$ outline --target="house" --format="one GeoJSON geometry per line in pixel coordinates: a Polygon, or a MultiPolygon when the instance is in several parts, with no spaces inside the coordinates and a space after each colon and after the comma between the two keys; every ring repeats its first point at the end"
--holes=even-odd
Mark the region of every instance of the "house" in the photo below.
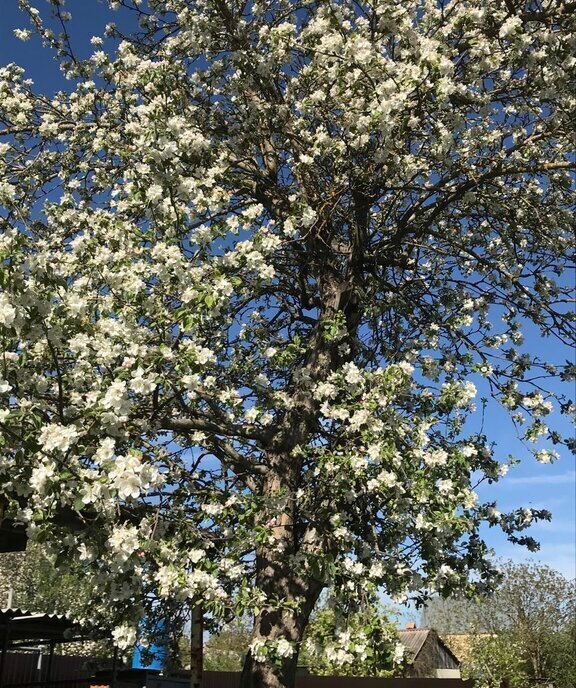
{"type": "Polygon", "coordinates": [[[399,640],[404,645],[407,664],[403,675],[410,678],[460,678],[460,662],[456,656],[433,629],[425,628],[419,629],[413,624],[409,624],[405,630],[399,631],[399,640]]]}

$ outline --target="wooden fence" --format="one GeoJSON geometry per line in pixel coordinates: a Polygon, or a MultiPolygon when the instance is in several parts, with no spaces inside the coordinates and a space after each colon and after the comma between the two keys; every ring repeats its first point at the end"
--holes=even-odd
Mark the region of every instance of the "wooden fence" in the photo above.
{"type": "MultiPolygon", "coordinates": [[[[302,675],[296,678],[296,688],[473,688],[473,682],[469,680],[429,678],[365,678],[329,676],[331,677],[302,675]]],[[[238,688],[240,675],[234,672],[205,672],[204,677],[203,688],[238,688]]]]}
{"type": "Polygon", "coordinates": [[[3,682],[2,684],[2,688],[94,688],[94,680],[87,678],[82,678],[80,679],[52,680],[48,681],[26,681],[23,683],[20,682],[7,684],[3,682]]]}
{"type": "MultiPolygon", "coordinates": [[[[46,681],[49,659],[47,655],[40,656],[39,652],[7,652],[1,677],[2,683],[1,688],[7,688],[12,685],[27,686],[33,686],[46,681]]],[[[67,683],[61,688],[76,688],[74,682],[81,683],[81,679],[86,679],[90,674],[85,664],[92,658],[84,657],[53,655],[50,670],[52,688],[60,688],[60,683],[67,683]]],[[[77,687],[83,688],[87,681],[77,687]]]]}
{"type": "MultiPolygon", "coordinates": [[[[47,684],[45,672],[48,658],[44,657],[39,668],[38,653],[7,653],[2,680],[0,688],[88,688],[92,685],[103,684],[97,680],[89,680],[91,666],[94,662],[94,658],[54,655],[52,659],[51,681],[47,684]]],[[[414,678],[383,679],[378,678],[326,677],[302,675],[297,677],[296,688],[473,688],[473,682],[456,679],[414,678]]],[[[239,688],[240,673],[236,672],[204,672],[203,688],[239,688]]],[[[183,671],[179,677],[169,680],[169,688],[187,688],[190,682],[183,671]]],[[[117,684],[117,688],[128,688],[129,684],[121,679],[117,684]]],[[[150,688],[156,688],[153,684],[162,685],[157,679],[149,680],[150,688]]]]}

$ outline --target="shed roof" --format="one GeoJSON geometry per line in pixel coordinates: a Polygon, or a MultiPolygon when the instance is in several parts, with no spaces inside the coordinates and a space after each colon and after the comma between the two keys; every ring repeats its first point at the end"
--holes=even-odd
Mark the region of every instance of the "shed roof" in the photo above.
{"type": "Polygon", "coordinates": [[[82,631],[81,626],[64,615],[32,612],[18,608],[5,608],[0,610],[0,637],[11,643],[18,641],[31,641],[40,642],[44,641],[65,642],[78,638],[82,631]]]}
{"type": "Polygon", "coordinates": [[[416,657],[422,648],[430,632],[430,629],[407,629],[399,631],[399,637],[401,642],[409,653],[414,657],[416,657]]]}
{"type": "Polygon", "coordinates": [[[442,646],[451,657],[460,665],[460,661],[458,658],[446,643],[440,637],[434,629],[425,628],[419,629],[407,629],[399,631],[399,639],[406,649],[407,653],[416,658],[430,634],[432,634],[438,644],[442,646]]]}

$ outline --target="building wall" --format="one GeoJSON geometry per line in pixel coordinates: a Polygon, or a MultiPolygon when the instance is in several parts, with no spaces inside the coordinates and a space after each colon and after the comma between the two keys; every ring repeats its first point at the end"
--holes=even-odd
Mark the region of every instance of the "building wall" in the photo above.
{"type": "Polygon", "coordinates": [[[412,664],[408,666],[405,673],[407,677],[422,678],[439,677],[438,670],[450,670],[452,677],[456,677],[453,672],[458,671],[458,677],[460,676],[459,671],[459,665],[452,656],[440,642],[437,635],[434,631],[430,631],[420,651],[412,664]]]}

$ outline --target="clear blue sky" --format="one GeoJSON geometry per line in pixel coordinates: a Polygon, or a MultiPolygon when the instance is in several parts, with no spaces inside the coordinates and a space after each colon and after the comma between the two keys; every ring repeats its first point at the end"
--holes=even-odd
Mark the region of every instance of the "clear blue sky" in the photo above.
{"type": "MultiPolygon", "coordinates": [[[[541,542],[541,551],[533,555],[509,543],[493,529],[487,530],[486,537],[498,556],[520,561],[532,558],[548,564],[569,577],[576,577],[576,498],[576,475],[573,458],[567,451],[563,451],[560,460],[552,465],[539,465],[516,439],[513,425],[506,413],[491,404],[486,415],[485,431],[490,438],[497,442],[501,459],[513,454],[524,459],[500,484],[481,490],[481,498],[496,499],[500,510],[504,511],[523,506],[550,509],[553,513],[553,522],[535,525],[529,533],[541,542]]],[[[24,43],[16,39],[12,33],[15,28],[28,28],[27,19],[18,9],[18,0],[0,0],[0,66],[12,61],[24,67],[29,77],[34,80],[35,88],[47,94],[70,86],[59,73],[57,63],[47,49],[43,48],[37,36],[24,43]]],[[[94,0],[68,0],[65,7],[72,15],[71,30],[74,47],[80,57],[87,57],[93,50],[89,40],[94,35],[102,35],[105,24],[113,20],[123,26],[127,26],[126,11],[111,12],[104,3],[94,0]]],[[[562,348],[551,339],[542,340],[536,335],[530,335],[530,345],[541,357],[555,364],[575,357],[573,352],[562,348]]],[[[46,0],[36,0],[32,4],[49,15],[50,9],[46,0]]],[[[565,420],[557,425],[566,434],[574,431],[565,420]]],[[[479,413],[470,423],[471,432],[480,428],[479,413]]]]}

